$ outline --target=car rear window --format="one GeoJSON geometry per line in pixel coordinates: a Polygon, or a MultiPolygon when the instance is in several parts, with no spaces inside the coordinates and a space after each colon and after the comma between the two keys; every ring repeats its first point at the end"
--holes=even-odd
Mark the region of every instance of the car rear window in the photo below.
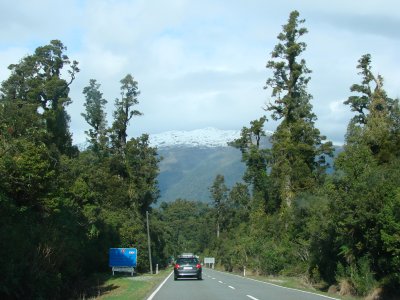
{"type": "Polygon", "coordinates": [[[177,263],[180,264],[197,264],[198,262],[197,258],[178,258],[177,263]]]}

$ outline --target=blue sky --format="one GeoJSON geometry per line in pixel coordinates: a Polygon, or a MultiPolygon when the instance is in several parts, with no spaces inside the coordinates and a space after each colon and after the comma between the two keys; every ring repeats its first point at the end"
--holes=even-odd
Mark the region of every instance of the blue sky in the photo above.
{"type": "MultiPolygon", "coordinates": [[[[303,56],[312,72],[308,90],[313,96],[313,110],[318,118],[316,125],[325,136],[337,143],[343,142],[348,122],[353,114],[342,104],[350,95],[349,86],[360,81],[356,67],[358,59],[365,53],[371,53],[373,70],[385,78],[385,87],[390,97],[400,98],[400,72],[398,56],[400,52],[400,3],[396,0],[357,0],[351,1],[291,0],[270,1],[254,0],[209,0],[197,1],[175,0],[141,0],[133,1],[111,0],[72,1],[42,0],[28,1],[0,1],[0,81],[6,79],[9,74],[7,68],[9,64],[18,62],[23,56],[32,53],[36,47],[44,45],[53,39],[59,39],[68,47],[67,56],[79,62],[81,70],[71,88],[71,98],[73,102],[68,109],[71,116],[71,128],[76,143],[85,142],[84,131],[89,128],[80,114],[83,110],[84,97],[82,91],[92,77],[97,80],[108,103],[107,109],[110,124],[115,97],[119,97],[120,80],[130,72],[137,81],[141,92],[138,108],[144,115],[132,120],[129,131],[130,136],[137,136],[143,133],[158,133],[170,130],[189,130],[207,127],[215,127],[221,129],[240,129],[266,113],[262,109],[271,99],[269,90],[264,90],[265,81],[272,73],[265,67],[278,35],[292,10],[298,10],[309,32],[304,39],[308,46],[303,56]]],[[[268,121],[266,130],[274,130],[276,123],[268,121]]]]}

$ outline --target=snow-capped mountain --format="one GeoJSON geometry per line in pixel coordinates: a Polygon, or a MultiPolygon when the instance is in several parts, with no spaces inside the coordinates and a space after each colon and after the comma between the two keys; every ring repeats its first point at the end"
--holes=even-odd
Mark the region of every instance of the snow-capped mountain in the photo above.
{"type": "MultiPolygon", "coordinates": [[[[210,195],[209,188],[213,183],[217,175],[223,175],[228,188],[233,187],[237,182],[241,182],[247,166],[242,162],[242,154],[240,150],[236,148],[227,146],[227,143],[240,137],[241,130],[221,130],[213,128],[205,128],[191,131],[170,131],[159,134],[154,134],[149,136],[151,146],[158,148],[157,152],[162,158],[159,164],[159,170],[158,181],[160,192],[160,196],[158,203],[175,201],[177,199],[183,199],[206,202],[210,201],[210,195]]],[[[268,131],[265,138],[261,140],[261,146],[270,149],[271,145],[270,139],[272,132],[268,131]]]]}
{"type": "Polygon", "coordinates": [[[176,146],[193,147],[223,147],[228,146],[227,143],[232,141],[240,137],[240,130],[221,130],[211,127],[189,131],[169,131],[157,134],[153,134],[149,136],[151,146],[159,148],[166,147],[176,146]]]}

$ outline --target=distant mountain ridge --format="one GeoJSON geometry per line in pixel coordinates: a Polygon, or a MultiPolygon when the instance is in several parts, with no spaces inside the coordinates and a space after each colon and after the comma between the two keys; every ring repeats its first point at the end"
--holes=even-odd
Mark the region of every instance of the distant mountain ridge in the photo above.
{"type": "Polygon", "coordinates": [[[158,149],[159,155],[163,158],[159,165],[160,171],[158,178],[158,184],[160,191],[160,198],[158,202],[172,202],[179,198],[196,201],[207,202],[211,201],[209,189],[217,175],[220,174],[224,176],[226,185],[230,188],[237,182],[241,182],[245,170],[245,166],[241,161],[241,154],[239,150],[232,147],[193,147],[171,146],[158,149]]]}
{"type": "MultiPolygon", "coordinates": [[[[228,143],[240,137],[240,130],[221,130],[209,127],[207,128],[189,131],[170,131],[158,134],[149,135],[150,145],[157,148],[158,153],[162,159],[159,165],[160,171],[158,178],[160,193],[160,197],[157,203],[166,202],[172,202],[179,198],[196,201],[207,202],[211,201],[209,189],[217,175],[220,174],[224,176],[227,187],[232,188],[235,183],[241,182],[245,171],[245,165],[241,160],[241,151],[228,145],[228,143]]],[[[269,139],[273,132],[266,132],[267,136],[262,143],[267,148],[271,147],[269,139]]],[[[334,160],[327,158],[332,167],[328,171],[330,174],[333,170],[332,165],[334,160]]],[[[336,154],[342,150],[342,147],[335,147],[336,154]]]]}
{"type": "Polygon", "coordinates": [[[160,171],[158,178],[160,193],[160,198],[158,203],[165,202],[172,202],[179,198],[196,201],[209,202],[210,198],[209,188],[212,184],[216,176],[220,174],[224,176],[226,185],[230,188],[236,183],[241,181],[245,170],[245,166],[241,160],[241,152],[237,149],[227,145],[228,143],[240,138],[241,130],[224,130],[208,127],[208,128],[186,131],[169,131],[158,134],[153,134],[149,136],[150,145],[157,148],[162,160],[159,165],[160,171]]]}

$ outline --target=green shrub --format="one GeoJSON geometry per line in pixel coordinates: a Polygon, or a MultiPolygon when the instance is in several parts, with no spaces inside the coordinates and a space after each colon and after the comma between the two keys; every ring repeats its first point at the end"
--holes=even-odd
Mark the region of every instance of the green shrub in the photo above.
{"type": "Polygon", "coordinates": [[[271,242],[265,245],[264,250],[260,255],[261,269],[262,273],[268,275],[274,275],[278,274],[285,269],[287,263],[286,258],[285,249],[271,242]]]}
{"type": "Polygon", "coordinates": [[[376,281],[370,267],[370,263],[368,258],[366,257],[362,257],[362,258],[358,260],[357,267],[356,266],[355,271],[352,275],[352,281],[357,294],[364,296],[366,296],[376,285],[376,281]]]}
{"type": "Polygon", "coordinates": [[[371,270],[370,266],[370,262],[368,257],[361,257],[357,262],[352,264],[348,266],[344,266],[343,264],[339,263],[337,267],[336,280],[339,282],[344,279],[350,282],[355,291],[357,295],[365,296],[376,287],[377,283],[375,279],[374,274],[371,270]]]}

